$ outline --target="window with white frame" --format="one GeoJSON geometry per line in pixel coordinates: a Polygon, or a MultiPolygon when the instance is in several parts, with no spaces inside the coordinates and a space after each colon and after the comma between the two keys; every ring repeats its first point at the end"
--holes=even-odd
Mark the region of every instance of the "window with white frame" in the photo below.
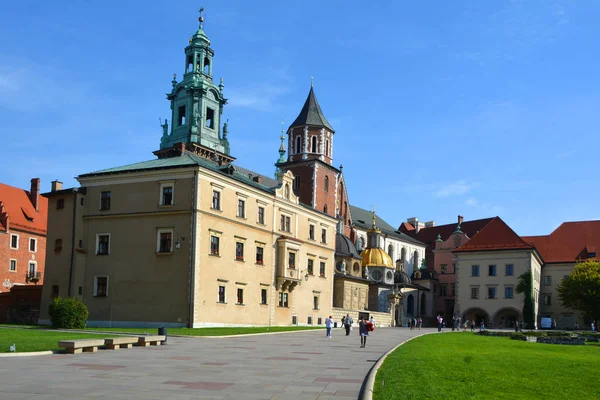
{"type": "Polygon", "coordinates": [[[246,213],[245,208],[245,200],[243,199],[238,199],[238,203],[237,216],[243,218],[245,218],[246,213]]]}
{"type": "Polygon", "coordinates": [[[244,243],[240,241],[237,241],[236,244],[236,250],[235,259],[238,261],[244,261],[244,243]]]}
{"type": "Polygon", "coordinates": [[[93,296],[96,297],[107,297],[108,291],[108,277],[106,276],[96,276],[94,279],[94,287],[93,296]]]}
{"type": "Polygon", "coordinates": [[[544,277],[544,285],[549,286],[552,284],[552,277],[548,275],[544,277]]]}
{"type": "Polygon", "coordinates": [[[551,305],[551,295],[544,295],[543,302],[544,300],[544,305],[551,305]]]}
{"type": "Polygon", "coordinates": [[[320,276],[323,277],[325,276],[326,268],[326,263],[322,261],[320,263],[320,276]]]}
{"type": "Polygon", "coordinates": [[[488,299],[495,299],[496,297],[496,287],[488,287],[488,299]]]}
{"type": "Polygon", "coordinates": [[[287,232],[291,232],[291,220],[290,216],[284,215],[282,214],[280,218],[280,230],[283,231],[287,232]]]}
{"type": "Polygon", "coordinates": [[[309,227],[309,239],[311,240],[315,240],[315,226],[312,224],[310,224],[309,227]]]}
{"type": "Polygon", "coordinates": [[[219,286],[218,289],[218,303],[226,303],[225,288],[225,286],[219,286]]]}
{"type": "Polygon", "coordinates": [[[174,204],[174,183],[172,182],[164,182],[160,184],[160,200],[159,204],[162,206],[169,206],[174,204]]]}
{"type": "Polygon", "coordinates": [[[263,265],[264,263],[264,248],[262,244],[258,245],[257,243],[256,250],[256,258],[255,263],[258,264],[263,265]]]}
{"type": "Polygon", "coordinates": [[[267,289],[262,288],[261,291],[261,303],[262,305],[266,305],[267,303],[267,299],[268,293],[267,289]]]}
{"type": "Polygon", "coordinates": [[[265,225],[265,208],[261,206],[258,206],[258,211],[257,222],[262,225],[265,225]]]}
{"type": "Polygon", "coordinates": [[[245,304],[244,303],[244,289],[242,288],[237,288],[237,300],[236,304],[241,305],[245,304]]]}
{"type": "Polygon", "coordinates": [[[9,271],[12,272],[16,272],[17,270],[17,260],[15,259],[10,259],[9,267],[9,271]]]}
{"type": "Polygon", "coordinates": [[[505,275],[508,276],[513,276],[514,272],[514,268],[513,264],[506,264],[505,267],[505,275]]]}
{"type": "Polygon", "coordinates": [[[221,210],[221,192],[218,190],[213,190],[212,195],[212,206],[211,208],[215,210],[221,210]]]}
{"type": "Polygon", "coordinates": [[[472,287],[471,290],[471,299],[479,299],[479,288],[475,287],[472,287]]]}
{"type": "Polygon", "coordinates": [[[216,235],[211,235],[210,238],[210,255],[217,256],[219,256],[220,244],[220,237],[216,235]]]}
{"type": "Polygon", "coordinates": [[[96,237],[96,255],[109,255],[110,253],[110,234],[106,233],[104,234],[97,234],[96,237]]]}
{"type": "Polygon", "coordinates": [[[157,233],[157,253],[169,253],[173,252],[173,229],[159,229],[157,233]]]}
{"type": "Polygon", "coordinates": [[[313,308],[314,310],[318,310],[319,308],[319,296],[313,296],[313,308]]]}
{"type": "Polygon", "coordinates": [[[288,297],[288,293],[284,292],[279,292],[279,299],[278,306],[281,307],[288,307],[289,305],[288,297]]]}
{"type": "Polygon", "coordinates": [[[30,238],[29,241],[29,251],[32,252],[36,252],[37,250],[37,239],[35,238],[30,238]]]}
{"type": "Polygon", "coordinates": [[[18,249],[19,247],[19,235],[15,234],[11,234],[10,247],[12,249],[18,249]]]}
{"type": "Polygon", "coordinates": [[[326,244],[327,242],[327,230],[326,228],[322,228],[321,241],[321,243],[326,244]]]}
{"type": "Polygon", "coordinates": [[[513,298],[514,296],[514,288],[512,287],[505,287],[505,298],[513,298]]]}
{"type": "Polygon", "coordinates": [[[288,268],[295,268],[296,266],[296,253],[291,251],[290,251],[288,255],[288,268]]]}

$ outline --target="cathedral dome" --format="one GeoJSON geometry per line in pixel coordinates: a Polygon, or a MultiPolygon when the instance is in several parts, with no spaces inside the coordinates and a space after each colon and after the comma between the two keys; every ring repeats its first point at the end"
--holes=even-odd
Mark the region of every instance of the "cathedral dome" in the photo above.
{"type": "Polygon", "coordinates": [[[399,284],[401,286],[409,285],[411,284],[411,280],[409,276],[403,270],[399,270],[395,272],[394,277],[394,282],[395,284],[399,284]]]}
{"type": "Polygon", "coordinates": [[[344,257],[350,257],[360,259],[361,257],[358,252],[353,242],[343,234],[339,233],[336,233],[336,239],[335,256],[344,257]]]}
{"type": "Polygon", "coordinates": [[[361,254],[362,264],[363,267],[373,267],[377,266],[381,267],[394,268],[393,262],[390,256],[383,250],[379,248],[368,248],[363,250],[361,254]]]}

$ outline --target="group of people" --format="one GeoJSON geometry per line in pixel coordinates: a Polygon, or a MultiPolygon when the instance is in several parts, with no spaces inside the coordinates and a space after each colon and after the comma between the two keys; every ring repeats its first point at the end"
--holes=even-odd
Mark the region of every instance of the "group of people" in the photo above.
{"type": "MultiPolygon", "coordinates": [[[[359,335],[361,339],[361,343],[360,347],[363,348],[366,346],[366,342],[370,332],[374,331],[375,325],[373,316],[369,320],[362,316],[359,319],[358,327],[359,329],[359,335]]],[[[346,330],[346,336],[349,336],[353,326],[354,321],[348,313],[345,317],[342,317],[341,326],[346,330]]],[[[326,330],[326,338],[331,340],[332,336],[331,334],[334,323],[331,315],[325,320],[326,330]]]]}
{"type": "Polygon", "coordinates": [[[419,328],[417,329],[421,330],[423,322],[422,318],[420,317],[418,318],[410,318],[408,322],[408,327],[409,325],[410,330],[414,330],[415,328],[419,328]]]}

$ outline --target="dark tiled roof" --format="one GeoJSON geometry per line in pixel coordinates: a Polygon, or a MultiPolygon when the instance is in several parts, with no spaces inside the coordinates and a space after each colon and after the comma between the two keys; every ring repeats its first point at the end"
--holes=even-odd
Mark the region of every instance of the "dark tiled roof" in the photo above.
{"type": "Polygon", "coordinates": [[[348,257],[352,257],[357,259],[361,259],[361,258],[355,246],[350,239],[345,236],[345,235],[340,233],[336,233],[336,245],[335,256],[348,257]]]}
{"type": "Polygon", "coordinates": [[[600,246],[600,221],[580,221],[576,222],[567,222],[563,223],[549,235],[543,236],[527,236],[521,237],[524,241],[536,247],[537,251],[539,252],[546,263],[555,263],[562,262],[569,263],[589,258],[589,253],[595,253],[600,246]]]}
{"type": "MultiPolygon", "coordinates": [[[[350,212],[352,219],[352,223],[356,226],[363,229],[370,229],[372,226],[372,212],[352,205],[350,205],[350,212]]],[[[376,226],[380,229],[383,234],[408,242],[423,245],[422,242],[395,229],[388,223],[380,217],[376,216],[376,226]]]]}
{"type": "Polygon", "coordinates": [[[325,127],[334,133],[334,130],[324,116],[314,93],[313,87],[311,86],[307,99],[300,113],[293,123],[289,126],[291,127],[304,126],[309,125],[307,126],[325,127]]]}
{"type": "Polygon", "coordinates": [[[476,234],[472,238],[472,239],[454,251],[458,252],[481,251],[500,250],[513,250],[534,249],[534,247],[526,242],[520,237],[499,217],[495,217],[476,234]]]}
{"type": "Polygon", "coordinates": [[[239,166],[239,165],[234,164],[236,171],[243,175],[250,176],[254,177],[259,176],[263,185],[273,188],[273,187],[277,187],[279,184],[277,180],[257,173],[247,169],[239,166]]]}

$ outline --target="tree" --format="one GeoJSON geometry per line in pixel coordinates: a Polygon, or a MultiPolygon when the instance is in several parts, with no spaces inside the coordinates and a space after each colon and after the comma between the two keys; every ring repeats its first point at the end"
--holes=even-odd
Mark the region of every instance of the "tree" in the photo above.
{"type": "Polygon", "coordinates": [[[524,301],[522,313],[525,324],[527,329],[533,329],[535,326],[535,321],[534,304],[532,292],[532,279],[531,272],[527,271],[519,276],[517,285],[515,289],[518,294],[524,294],[524,301]]]}
{"type": "Polygon", "coordinates": [[[584,316],[589,320],[596,320],[600,319],[600,261],[594,259],[576,264],[573,272],[566,278],[561,283],[557,288],[558,296],[564,306],[582,312],[584,316]]]}

